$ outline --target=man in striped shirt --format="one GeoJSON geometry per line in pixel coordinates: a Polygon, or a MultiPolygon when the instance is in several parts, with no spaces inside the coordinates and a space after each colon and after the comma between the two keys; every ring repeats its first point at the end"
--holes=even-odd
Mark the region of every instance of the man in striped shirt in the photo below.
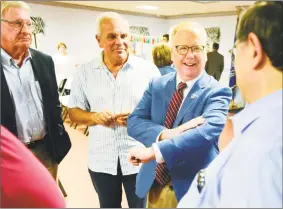
{"type": "Polygon", "coordinates": [[[103,50],[99,58],[80,66],[73,81],[69,103],[70,111],[70,117],[72,121],[89,126],[89,143],[88,166],[90,175],[95,189],[98,194],[101,208],[114,208],[121,207],[122,191],[122,183],[125,190],[129,207],[143,208],[144,204],[143,199],[138,198],[135,193],[136,175],[140,168],[132,165],[127,161],[127,155],[130,148],[143,145],[127,135],[127,117],[131,113],[141,98],[150,80],[155,76],[160,76],[158,69],[153,63],[129,54],[128,49],[129,24],[116,13],[110,12],[106,12],[101,14],[97,19],[98,28],[96,38],[99,45],[103,50]]]}

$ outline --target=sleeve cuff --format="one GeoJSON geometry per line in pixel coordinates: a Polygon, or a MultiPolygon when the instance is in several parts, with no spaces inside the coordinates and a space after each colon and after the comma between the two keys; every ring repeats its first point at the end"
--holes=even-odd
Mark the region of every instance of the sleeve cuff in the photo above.
{"type": "Polygon", "coordinates": [[[161,135],[165,130],[161,131],[160,133],[156,138],[156,143],[160,141],[160,137],[161,135]]]}
{"type": "Polygon", "coordinates": [[[155,143],[153,143],[152,146],[153,149],[155,154],[156,162],[159,163],[164,163],[165,161],[159,148],[157,144],[155,143]]]}

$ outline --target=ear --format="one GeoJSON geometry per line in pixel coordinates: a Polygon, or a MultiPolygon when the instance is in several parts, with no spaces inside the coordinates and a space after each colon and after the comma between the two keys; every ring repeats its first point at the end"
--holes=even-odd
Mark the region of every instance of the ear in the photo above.
{"type": "Polygon", "coordinates": [[[101,38],[97,35],[95,36],[100,48],[102,48],[101,42],[101,38]]]}
{"type": "Polygon", "coordinates": [[[252,59],[253,57],[252,65],[253,69],[258,69],[264,62],[264,57],[265,59],[263,48],[262,50],[262,46],[260,42],[260,41],[256,35],[257,34],[251,33],[248,36],[248,43],[252,48],[252,59]]]}

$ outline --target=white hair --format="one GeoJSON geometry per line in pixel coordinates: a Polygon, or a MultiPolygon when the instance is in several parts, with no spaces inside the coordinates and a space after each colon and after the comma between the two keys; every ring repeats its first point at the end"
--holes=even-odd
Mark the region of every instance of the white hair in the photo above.
{"type": "Polygon", "coordinates": [[[103,22],[111,20],[120,20],[124,22],[127,26],[128,27],[129,27],[129,23],[118,14],[119,13],[113,12],[104,12],[102,13],[98,16],[96,20],[97,24],[97,35],[99,36],[101,33],[101,26],[103,23],[103,22]]]}
{"type": "Polygon", "coordinates": [[[3,14],[5,10],[11,7],[17,8],[21,8],[24,9],[30,13],[30,6],[26,3],[22,1],[1,1],[1,19],[3,16],[3,14]]]}
{"type": "Polygon", "coordinates": [[[169,38],[170,45],[172,45],[172,41],[177,32],[183,29],[191,30],[192,31],[196,33],[201,40],[203,40],[206,45],[207,39],[207,35],[206,31],[199,23],[190,21],[185,21],[173,26],[170,30],[170,40],[169,38]]]}

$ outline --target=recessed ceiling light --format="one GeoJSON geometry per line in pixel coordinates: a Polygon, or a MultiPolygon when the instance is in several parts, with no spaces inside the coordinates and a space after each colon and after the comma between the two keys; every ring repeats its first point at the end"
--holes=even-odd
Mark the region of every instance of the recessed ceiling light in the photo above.
{"type": "Polygon", "coordinates": [[[160,8],[156,6],[142,5],[140,6],[136,6],[136,8],[140,9],[153,10],[159,9],[160,8]]]}

